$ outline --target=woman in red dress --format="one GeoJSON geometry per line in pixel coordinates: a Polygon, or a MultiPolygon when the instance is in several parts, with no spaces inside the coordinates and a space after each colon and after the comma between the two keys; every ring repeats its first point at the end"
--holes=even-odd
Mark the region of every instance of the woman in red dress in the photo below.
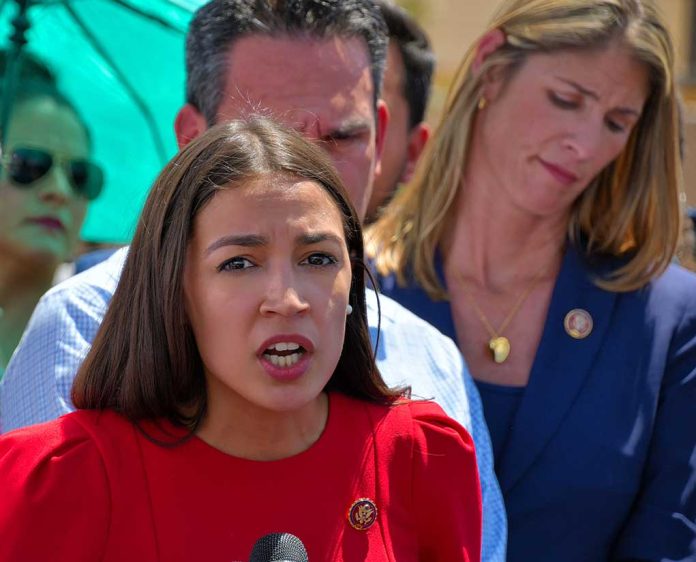
{"type": "Polygon", "coordinates": [[[385,385],[374,363],[366,321],[362,236],[359,220],[325,155],[298,135],[262,118],[217,126],[190,144],[165,167],[147,201],[116,293],[95,342],[75,381],[72,400],[80,410],[47,424],[8,433],[0,439],[0,481],[4,482],[0,511],[0,560],[207,560],[246,560],[258,537],[277,532],[293,534],[304,543],[310,560],[476,561],[480,560],[481,509],[474,451],[469,434],[433,403],[412,401],[385,385]]]}

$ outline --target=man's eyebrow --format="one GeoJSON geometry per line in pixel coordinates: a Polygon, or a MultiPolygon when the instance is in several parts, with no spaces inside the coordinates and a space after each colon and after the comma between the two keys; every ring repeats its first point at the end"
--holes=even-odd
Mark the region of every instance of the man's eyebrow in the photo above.
{"type": "Polygon", "coordinates": [[[266,238],[262,236],[250,234],[244,234],[240,235],[230,235],[219,238],[212,243],[206,248],[205,253],[206,257],[214,251],[222,247],[229,246],[234,246],[257,247],[266,245],[268,242],[266,238]]]}
{"type": "MultiPolygon", "coordinates": [[[[586,88],[575,82],[571,80],[560,77],[556,77],[561,81],[577,89],[581,93],[596,100],[599,100],[599,95],[595,92],[586,88]]],[[[619,107],[614,110],[623,114],[629,114],[640,118],[641,112],[633,108],[627,107],[619,107]]]]}
{"type": "Polygon", "coordinates": [[[349,136],[353,134],[365,131],[370,129],[371,122],[367,119],[353,118],[340,123],[327,129],[325,136],[329,138],[336,137],[342,137],[349,136]]]}

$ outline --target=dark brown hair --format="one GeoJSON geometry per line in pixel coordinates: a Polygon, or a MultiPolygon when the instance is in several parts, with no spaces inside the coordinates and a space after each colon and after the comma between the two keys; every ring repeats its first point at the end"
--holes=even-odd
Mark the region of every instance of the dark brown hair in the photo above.
{"type": "MultiPolygon", "coordinates": [[[[91,133],[85,121],[73,103],[59,90],[56,78],[47,65],[41,60],[27,51],[22,51],[17,62],[19,64],[17,80],[13,90],[10,94],[11,104],[18,106],[25,102],[38,98],[50,98],[59,106],[68,109],[79,123],[86,136],[89,146],[92,145],[91,133]]],[[[2,49],[0,53],[0,98],[7,86],[7,75],[9,63],[9,51],[2,49]]]]}
{"type": "Polygon", "coordinates": [[[400,86],[400,94],[407,103],[409,111],[409,128],[412,129],[424,120],[430,94],[432,81],[436,60],[428,35],[415,18],[410,15],[407,10],[389,0],[376,0],[375,4],[379,7],[388,29],[389,41],[397,47],[403,64],[404,72],[400,86]]]}
{"type": "Polygon", "coordinates": [[[217,125],[192,142],[170,161],[157,179],[144,207],[117,289],[90,352],[79,370],[72,389],[72,399],[76,407],[86,409],[114,409],[134,421],[162,418],[194,429],[205,414],[207,399],[203,366],[183,304],[183,268],[195,217],[219,190],[230,189],[263,176],[278,174],[314,181],[327,191],[341,212],[345,236],[352,266],[352,279],[349,300],[354,312],[348,316],[343,350],[336,368],[326,388],[369,401],[387,403],[399,396],[401,391],[390,390],[383,381],[375,364],[368,331],[365,295],[362,233],[358,216],[327,156],[299,135],[263,117],[217,125]]]}

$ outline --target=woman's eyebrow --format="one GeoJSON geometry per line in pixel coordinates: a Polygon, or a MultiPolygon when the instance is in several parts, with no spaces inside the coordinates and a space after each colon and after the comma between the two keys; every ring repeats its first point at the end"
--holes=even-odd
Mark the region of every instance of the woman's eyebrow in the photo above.
{"type": "Polygon", "coordinates": [[[595,92],[591,90],[586,88],[574,81],[558,76],[556,76],[557,79],[577,89],[581,93],[596,100],[599,100],[599,95],[595,92]]]}
{"type": "Polygon", "coordinates": [[[316,232],[314,233],[307,233],[301,234],[296,237],[296,242],[302,245],[310,245],[320,243],[326,241],[332,241],[339,244],[343,244],[343,239],[335,234],[330,232],[316,232]]]}
{"type": "Polygon", "coordinates": [[[240,235],[228,235],[219,238],[210,244],[205,251],[205,256],[209,255],[215,250],[225,246],[234,246],[257,247],[267,245],[268,241],[266,237],[253,234],[242,234],[240,235]]]}
{"type": "MultiPolygon", "coordinates": [[[[600,96],[595,92],[582,86],[574,81],[557,76],[556,78],[561,81],[577,89],[581,93],[596,100],[600,100],[600,96]]],[[[633,108],[627,107],[618,107],[614,110],[624,114],[630,114],[635,116],[640,117],[641,112],[633,108]]]]}

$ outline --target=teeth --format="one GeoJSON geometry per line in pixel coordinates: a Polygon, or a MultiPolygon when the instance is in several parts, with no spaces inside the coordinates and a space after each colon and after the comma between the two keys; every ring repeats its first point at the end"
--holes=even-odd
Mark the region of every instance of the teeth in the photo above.
{"type": "Polygon", "coordinates": [[[282,368],[291,366],[297,363],[301,357],[301,353],[295,353],[285,356],[280,356],[269,354],[265,354],[265,357],[274,365],[282,368]]]}
{"type": "Polygon", "coordinates": [[[279,351],[293,351],[299,349],[299,344],[292,342],[279,342],[270,346],[269,349],[279,351]]]}

